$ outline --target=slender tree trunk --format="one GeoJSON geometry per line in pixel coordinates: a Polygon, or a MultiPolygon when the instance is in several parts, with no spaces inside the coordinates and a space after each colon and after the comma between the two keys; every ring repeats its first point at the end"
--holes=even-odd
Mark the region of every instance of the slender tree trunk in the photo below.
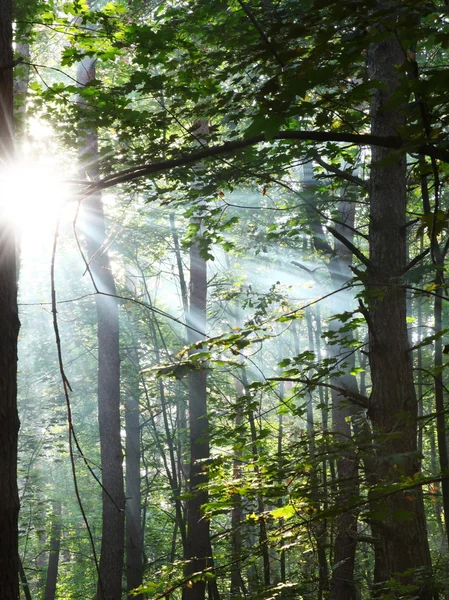
{"type": "MultiPolygon", "coordinates": [[[[213,563],[209,520],[204,518],[201,507],[208,502],[208,491],[205,486],[208,482],[207,462],[210,457],[209,424],[207,409],[207,379],[206,370],[190,373],[188,378],[189,398],[190,472],[189,492],[190,496],[187,502],[187,532],[184,556],[186,562],[186,576],[203,571],[213,569],[213,563]]],[[[192,344],[198,341],[206,334],[207,282],[207,261],[200,255],[200,244],[197,240],[190,248],[190,279],[188,325],[188,343],[192,344]]],[[[206,589],[205,580],[196,579],[183,588],[183,600],[204,600],[206,589]]],[[[196,122],[196,134],[203,142],[209,131],[208,120],[201,119],[196,122]]],[[[213,580],[208,583],[209,598],[213,600],[219,600],[217,581],[213,580]]]]}
{"type": "MultiPolygon", "coordinates": [[[[279,482],[283,482],[283,445],[284,437],[283,414],[279,412],[278,419],[278,439],[277,448],[278,460],[279,482]]],[[[286,551],[281,548],[279,560],[280,566],[280,583],[286,583],[286,551]]],[[[279,389],[279,397],[281,402],[283,402],[285,397],[285,387],[284,382],[280,382],[279,389]]],[[[284,501],[281,497],[278,502],[278,506],[281,507],[284,505],[284,501]]],[[[283,522],[281,519],[280,525],[282,528],[283,522]]],[[[321,572],[321,560],[320,562],[320,574],[321,572]]]]}
{"type": "MultiPolygon", "coordinates": [[[[187,437],[187,422],[186,405],[182,393],[178,392],[177,410],[178,432],[178,459],[179,489],[181,490],[185,487],[185,483],[187,479],[188,466],[187,437]]],[[[175,220],[175,216],[172,212],[169,218],[178,272],[180,289],[184,320],[188,322],[189,305],[188,290],[184,272],[184,268],[179,241],[179,237],[175,220]]],[[[185,521],[184,515],[183,520],[185,521]]]]}
{"type": "MultiPolygon", "coordinates": [[[[336,459],[337,477],[338,500],[342,513],[336,518],[335,541],[333,548],[332,561],[334,565],[330,585],[330,599],[335,600],[356,600],[357,594],[354,577],[355,556],[357,545],[357,512],[346,507],[351,500],[359,496],[359,477],[357,460],[352,445],[351,419],[357,412],[348,400],[336,391],[332,389],[332,417],[335,439],[341,446],[336,459]]],[[[327,265],[333,289],[338,291],[351,277],[350,266],[352,262],[352,255],[344,245],[336,239],[333,249],[327,241],[322,226],[312,208],[312,198],[308,203],[308,212],[314,234],[314,249],[326,252],[330,259],[327,265]]],[[[327,349],[329,354],[345,364],[346,374],[330,378],[333,385],[347,389],[352,392],[358,392],[357,380],[348,373],[354,366],[354,355],[341,344],[335,344],[327,349]]],[[[342,199],[339,204],[337,231],[351,242],[353,238],[352,229],[355,217],[355,205],[342,199]]],[[[353,310],[352,301],[343,291],[336,299],[339,314],[353,310]]],[[[311,164],[304,167],[304,186],[309,186],[315,183],[311,164]]],[[[331,328],[337,332],[344,324],[337,319],[331,322],[331,328]]],[[[346,333],[347,338],[352,334],[346,333]]]]}
{"type": "MultiPolygon", "coordinates": [[[[125,478],[126,494],[125,528],[126,546],[126,571],[127,591],[129,592],[142,584],[143,576],[143,536],[141,520],[141,490],[140,459],[140,404],[139,381],[139,358],[137,349],[135,345],[135,340],[132,340],[132,347],[127,350],[128,358],[126,373],[127,388],[125,401],[126,463],[126,474],[125,478]]],[[[133,597],[137,600],[144,600],[140,595],[133,597]]]]}
{"type": "Polygon", "coordinates": [[[55,502],[53,506],[52,526],[50,540],[50,547],[46,583],[44,595],[44,600],[55,600],[56,596],[56,591],[58,571],[61,536],[61,512],[62,508],[60,502],[55,502]]]}
{"type": "MultiPolygon", "coordinates": [[[[443,340],[441,336],[440,338],[435,340],[435,347],[434,362],[435,374],[434,379],[435,401],[438,449],[438,453],[441,473],[445,474],[449,473],[449,462],[447,441],[446,408],[444,400],[443,361],[443,340]]],[[[435,333],[441,332],[443,325],[443,308],[442,287],[444,284],[443,272],[444,264],[440,262],[437,266],[436,284],[439,286],[434,302],[434,317],[435,333]]],[[[447,542],[449,542],[449,479],[443,477],[441,484],[443,511],[447,542]]]]}
{"type": "MultiPolygon", "coordinates": [[[[263,564],[263,579],[265,588],[269,588],[271,584],[271,573],[269,552],[267,530],[265,511],[265,504],[261,493],[257,493],[257,507],[259,516],[258,520],[259,526],[259,543],[263,564]]],[[[259,456],[259,450],[257,440],[257,434],[255,418],[253,410],[250,410],[248,414],[249,425],[250,425],[253,467],[255,475],[257,481],[260,481],[259,456]]],[[[247,387],[247,383],[245,383],[245,387],[247,387]]]]}
{"type": "MultiPolygon", "coordinates": [[[[180,473],[178,469],[179,462],[176,456],[173,427],[170,427],[168,408],[164,384],[163,380],[159,377],[159,394],[165,433],[165,444],[159,440],[159,436],[155,421],[153,417],[152,418],[154,432],[164,465],[171,490],[174,500],[177,526],[174,531],[180,531],[183,553],[186,543],[186,526],[184,513],[181,498],[181,492],[180,473]],[[166,446],[168,447],[168,455],[167,457],[166,446]]],[[[161,358],[158,335],[163,342],[163,338],[155,316],[151,315],[149,321],[149,327],[151,334],[155,356],[156,364],[161,364],[161,358]]],[[[146,300],[149,305],[153,304],[148,289],[145,283],[146,300]]]]}
{"type": "MultiPolygon", "coordinates": [[[[102,531],[99,579],[97,593],[98,600],[120,600],[122,595],[122,580],[124,549],[124,527],[125,505],[123,473],[123,456],[121,447],[119,325],[117,300],[113,296],[116,292],[115,284],[111,269],[110,260],[105,245],[107,239],[101,193],[96,193],[84,202],[85,233],[90,271],[96,290],[101,293],[96,296],[98,350],[98,410],[103,491],[102,498],[102,531]]],[[[84,133],[80,158],[84,170],[91,180],[96,180],[98,176],[97,164],[98,158],[98,136],[96,130],[91,129],[84,133]]],[[[95,78],[95,58],[85,57],[78,67],[77,80],[82,87],[95,78]]]]}
{"type": "MultiPolygon", "coordinates": [[[[441,543],[440,547],[443,552],[447,554],[448,543],[445,528],[442,517],[443,514],[441,496],[438,485],[435,489],[436,493],[434,499],[435,517],[441,537],[441,543]]],[[[438,471],[437,466],[436,446],[434,429],[432,426],[428,432],[430,451],[431,474],[437,476],[438,471]]]]}
{"type": "Polygon", "coordinates": [[[19,570],[21,586],[21,590],[22,590],[26,600],[32,600],[32,599],[26,574],[24,569],[22,561],[19,556],[19,570]]]}
{"type": "MultiPolygon", "coordinates": [[[[377,439],[376,444],[377,457],[375,470],[370,474],[378,486],[400,481],[402,477],[413,477],[419,470],[417,451],[417,401],[414,385],[406,322],[406,298],[404,289],[393,284],[399,280],[406,266],[406,162],[404,156],[396,156],[389,150],[373,146],[370,188],[370,256],[371,266],[368,270],[367,289],[370,358],[372,385],[370,415],[377,439]]],[[[430,572],[431,565],[421,487],[417,487],[381,498],[381,505],[376,504],[376,487],[371,492],[372,508],[371,525],[375,543],[374,592],[378,596],[392,578],[415,587],[414,594],[422,600],[431,598],[432,594],[426,581],[419,582],[415,569],[430,572]],[[400,519],[401,514],[409,515],[407,520],[400,519]]],[[[372,44],[368,56],[369,78],[382,82],[382,88],[373,90],[371,110],[372,135],[382,136],[395,135],[404,122],[402,107],[390,109],[387,104],[399,86],[397,69],[404,61],[404,53],[396,36],[392,33],[381,41],[372,44]]]]}
{"type": "MultiPolygon", "coordinates": [[[[242,553],[242,537],[241,530],[243,519],[242,497],[239,493],[235,493],[232,498],[233,504],[231,515],[231,519],[232,537],[231,541],[232,547],[232,556],[230,590],[230,598],[238,598],[245,593],[245,588],[243,580],[240,561],[242,553]]],[[[236,483],[240,480],[242,475],[241,470],[242,453],[240,449],[234,447],[233,474],[233,478],[236,483]]],[[[237,399],[245,394],[243,383],[237,378],[235,383],[237,399]]],[[[238,431],[242,424],[243,416],[241,408],[239,408],[236,414],[235,421],[235,429],[238,431]]]]}
{"type": "MultiPolygon", "coordinates": [[[[324,594],[329,588],[329,573],[327,559],[325,550],[326,534],[326,524],[323,519],[317,523],[313,524],[312,529],[316,542],[318,561],[318,582],[319,586],[317,596],[318,600],[322,600],[324,594]]],[[[309,440],[309,452],[313,462],[316,454],[315,443],[315,433],[313,403],[312,393],[309,390],[307,398],[307,432],[309,440]]],[[[311,489],[310,496],[317,509],[320,505],[319,482],[316,467],[313,467],[310,476],[310,485],[311,489]]],[[[310,351],[315,352],[314,334],[311,309],[306,309],[306,318],[309,346],[310,351]]]]}
{"type": "MultiPolygon", "coordinates": [[[[0,599],[5,600],[16,600],[19,594],[18,531],[18,522],[19,502],[17,486],[17,443],[19,424],[17,409],[17,341],[19,329],[17,302],[17,285],[15,239],[14,232],[4,213],[3,202],[8,202],[7,198],[2,198],[0,205],[0,480],[1,484],[0,503],[0,599]]],[[[0,170],[7,169],[13,158],[13,94],[12,5],[11,0],[1,0],[0,5],[0,91],[0,170]]]]}
{"type": "MultiPolygon", "coordinates": [[[[212,552],[210,538],[210,528],[209,521],[203,517],[201,507],[208,502],[208,491],[204,487],[208,482],[207,469],[207,461],[210,456],[209,433],[209,425],[207,413],[207,381],[206,370],[190,373],[188,378],[189,396],[190,467],[190,494],[187,504],[187,532],[185,552],[186,568],[186,577],[192,576],[212,567],[212,552]]],[[[198,242],[190,247],[190,288],[189,315],[188,324],[196,330],[205,333],[206,327],[207,279],[207,264],[205,260],[200,254],[198,242]]],[[[183,589],[183,600],[204,600],[206,591],[206,583],[204,579],[192,578],[183,589]]],[[[202,338],[199,334],[189,328],[188,333],[188,343],[193,343],[202,338]]]]}

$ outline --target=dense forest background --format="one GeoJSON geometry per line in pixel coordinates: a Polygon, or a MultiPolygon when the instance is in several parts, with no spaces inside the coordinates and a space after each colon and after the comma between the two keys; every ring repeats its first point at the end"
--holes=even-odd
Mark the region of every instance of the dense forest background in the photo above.
{"type": "Polygon", "coordinates": [[[0,531],[0,599],[193,600],[262,599],[353,600],[382,599],[433,600],[449,598],[449,488],[447,356],[449,352],[447,264],[449,220],[449,4],[442,0],[189,0],[181,1],[133,0],[2,0],[0,7],[0,531]]]}

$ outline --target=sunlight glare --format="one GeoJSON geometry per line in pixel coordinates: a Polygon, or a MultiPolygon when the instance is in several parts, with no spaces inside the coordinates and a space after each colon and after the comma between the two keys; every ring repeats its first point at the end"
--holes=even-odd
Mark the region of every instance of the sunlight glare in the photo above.
{"type": "Polygon", "coordinates": [[[53,234],[59,213],[69,199],[69,187],[61,177],[63,173],[56,158],[51,156],[43,156],[32,160],[26,157],[3,169],[0,174],[0,214],[2,219],[6,219],[15,228],[23,243],[30,244],[36,244],[53,234]]]}

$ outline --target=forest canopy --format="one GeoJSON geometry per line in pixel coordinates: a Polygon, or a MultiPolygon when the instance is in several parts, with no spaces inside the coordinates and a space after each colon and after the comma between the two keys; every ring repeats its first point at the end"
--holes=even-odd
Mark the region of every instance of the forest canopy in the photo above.
{"type": "Polygon", "coordinates": [[[449,200],[449,138],[448,93],[449,3],[423,0],[190,0],[180,1],[127,0],[2,0],[0,7],[0,435],[0,599],[188,600],[289,599],[314,600],[435,600],[449,597],[449,472],[447,403],[449,200]]]}

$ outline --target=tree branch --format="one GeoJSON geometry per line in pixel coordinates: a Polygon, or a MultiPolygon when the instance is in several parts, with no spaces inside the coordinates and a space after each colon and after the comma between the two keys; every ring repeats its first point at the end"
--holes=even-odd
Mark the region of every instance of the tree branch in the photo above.
{"type": "Polygon", "coordinates": [[[314,160],[322,167],[328,171],[334,174],[340,178],[363,188],[366,190],[368,189],[368,183],[362,179],[345,171],[344,171],[333,165],[327,163],[321,159],[318,155],[314,155],[314,160]]]}
{"type": "Polygon", "coordinates": [[[411,260],[407,266],[405,268],[402,273],[402,275],[406,273],[422,260],[428,253],[429,255],[430,249],[428,248],[422,252],[411,260]]]}
{"type": "MultiPolygon", "coordinates": [[[[399,136],[377,136],[369,134],[356,134],[336,132],[310,131],[295,130],[297,131],[282,131],[269,138],[262,134],[209,147],[203,150],[186,153],[179,157],[129,168],[107,176],[88,186],[80,193],[81,197],[87,197],[93,193],[102,189],[106,189],[122,183],[130,182],[157,173],[199,162],[209,158],[235,152],[264,142],[275,141],[304,141],[324,143],[329,142],[338,142],[364,146],[377,146],[395,150],[406,149],[406,144],[399,136]]],[[[418,147],[414,146],[410,152],[437,158],[449,164],[449,151],[430,144],[424,144],[418,147]]]]}
{"type": "Polygon", "coordinates": [[[351,242],[337,231],[337,230],[329,226],[325,228],[337,239],[350,250],[352,254],[358,258],[367,268],[371,268],[372,265],[368,258],[351,242]]]}
{"type": "Polygon", "coordinates": [[[333,390],[339,392],[339,394],[344,396],[354,403],[368,410],[370,405],[369,398],[357,392],[354,392],[342,387],[330,384],[323,382],[312,380],[305,380],[296,378],[280,377],[274,377],[272,378],[267,378],[267,381],[289,381],[303,384],[309,386],[316,386],[325,387],[333,390]]]}

